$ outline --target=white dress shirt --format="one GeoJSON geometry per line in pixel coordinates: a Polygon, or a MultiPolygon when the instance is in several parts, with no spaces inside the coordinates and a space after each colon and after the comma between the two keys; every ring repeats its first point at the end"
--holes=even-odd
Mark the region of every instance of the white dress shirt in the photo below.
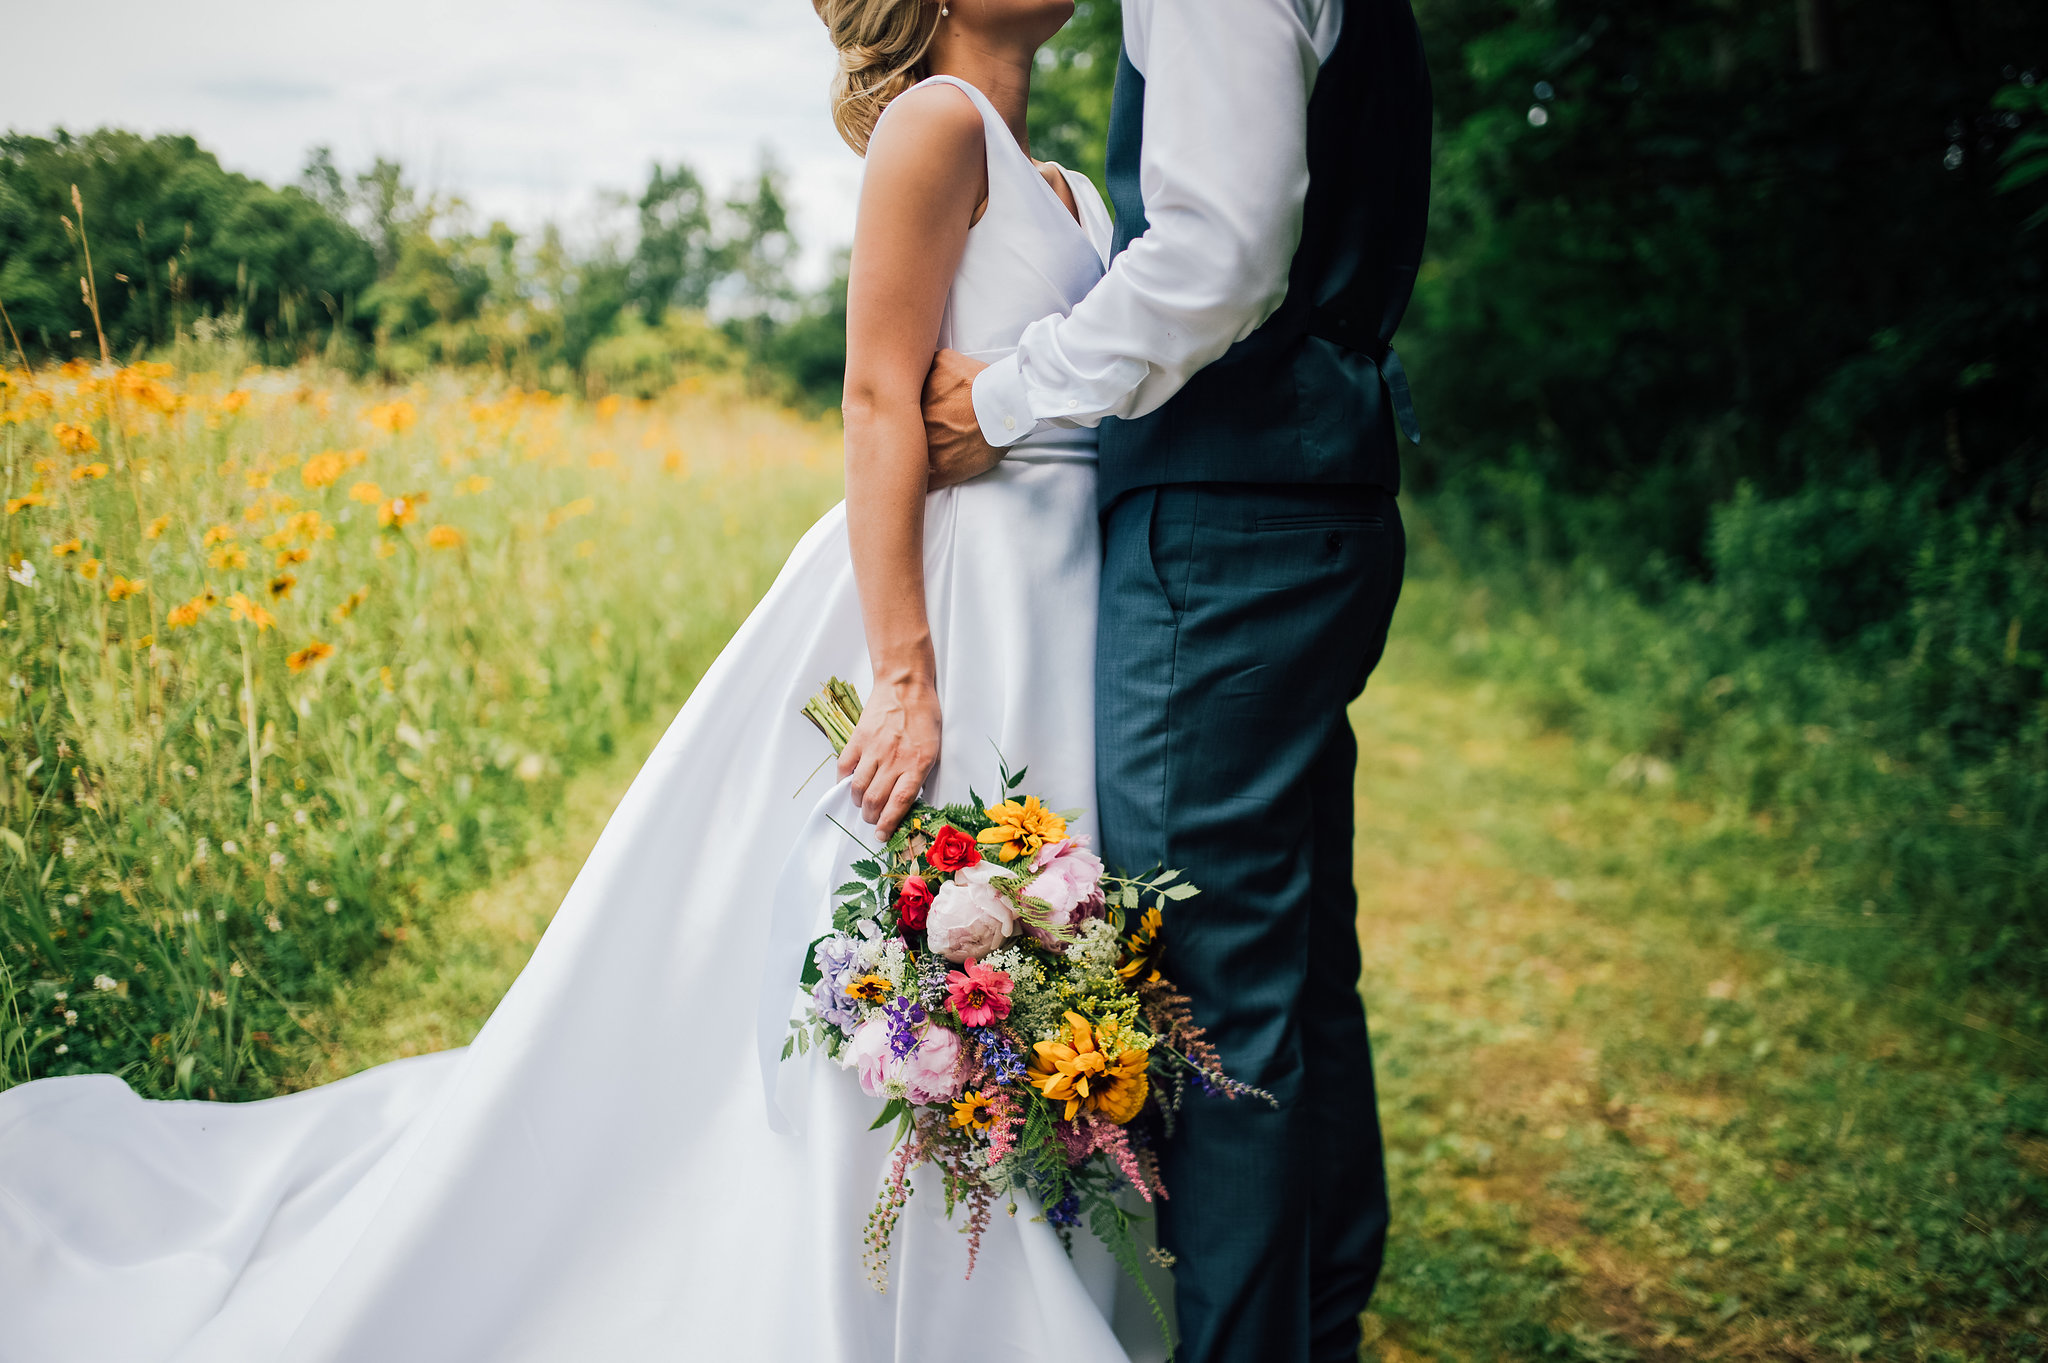
{"type": "Polygon", "coordinates": [[[1104,416],[1139,417],[1165,404],[1192,376],[1262,324],[1283,301],[1308,185],[1306,114],[1316,75],[1337,42],[1343,0],[1123,0],[1125,51],[1145,81],[1140,188],[1148,226],[1069,315],[1045,317],[1027,327],[1016,350],[977,375],[972,392],[979,425],[991,446],[1008,447],[1043,425],[1094,427],[1104,416]]]}

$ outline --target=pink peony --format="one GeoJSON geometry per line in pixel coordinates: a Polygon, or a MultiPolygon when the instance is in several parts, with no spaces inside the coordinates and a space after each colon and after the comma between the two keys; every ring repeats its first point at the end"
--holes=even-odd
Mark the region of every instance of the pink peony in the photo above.
{"type": "Polygon", "coordinates": [[[890,1097],[889,1087],[902,1079],[902,1064],[892,1053],[889,1021],[879,1010],[861,1024],[854,1034],[846,1053],[847,1064],[857,1067],[863,1092],[872,1097],[890,1097]]]}
{"type": "Polygon", "coordinates": [[[926,1032],[917,1047],[904,1062],[902,1073],[908,1096],[913,1102],[929,1104],[952,1101],[960,1091],[960,1064],[962,1048],[957,1034],[947,1027],[932,1025],[926,1032]]]}
{"type": "MultiPolygon", "coordinates": [[[[1044,928],[1070,930],[1100,910],[1104,903],[1101,883],[1104,867],[1101,860],[1074,840],[1068,839],[1042,847],[1032,862],[1037,873],[1024,889],[1025,896],[1042,904],[1045,910],[1044,928]]],[[[1030,930],[1035,938],[1050,946],[1059,940],[1057,934],[1032,924],[1030,930]]]]}
{"type": "Polygon", "coordinates": [[[1008,1016],[1011,1011],[1012,978],[1005,972],[988,967],[973,959],[968,959],[964,972],[955,971],[948,974],[947,1003],[966,1026],[986,1027],[1008,1016]]]}
{"type": "Polygon", "coordinates": [[[1016,916],[1013,904],[989,883],[996,877],[1011,874],[995,864],[985,862],[963,870],[940,887],[927,918],[928,943],[933,950],[954,963],[984,956],[999,948],[1016,930],[1016,916]]]}

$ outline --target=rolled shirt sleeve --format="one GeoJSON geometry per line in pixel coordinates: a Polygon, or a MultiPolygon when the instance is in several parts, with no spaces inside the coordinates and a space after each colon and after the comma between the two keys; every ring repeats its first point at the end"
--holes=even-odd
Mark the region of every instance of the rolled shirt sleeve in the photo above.
{"type": "Polygon", "coordinates": [[[1148,227],[1113,262],[1105,277],[1069,315],[1044,317],[1027,327],[1016,351],[979,373],[972,388],[977,419],[990,445],[1007,448],[1046,421],[1092,427],[1106,416],[1139,417],[1163,405],[1196,373],[1262,324],[1283,301],[1307,191],[1306,112],[1317,71],[1335,42],[1336,0],[1124,0],[1125,50],[1145,80],[1140,186],[1148,227]]]}

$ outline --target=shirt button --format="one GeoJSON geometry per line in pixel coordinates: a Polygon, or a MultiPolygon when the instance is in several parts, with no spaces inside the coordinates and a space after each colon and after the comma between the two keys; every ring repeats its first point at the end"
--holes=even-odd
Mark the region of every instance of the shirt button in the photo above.
{"type": "Polygon", "coordinates": [[[1078,400],[1070,399],[1065,403],[1068,410],[1073,410],[1078,408],[1078,400]]]}
{"type": "Polygon", "coordinates": [[[1004,426],[1006,430],[1016,430],[1016,421],[1014,416],[1006,415],[1004,419],[1004,426]]]}

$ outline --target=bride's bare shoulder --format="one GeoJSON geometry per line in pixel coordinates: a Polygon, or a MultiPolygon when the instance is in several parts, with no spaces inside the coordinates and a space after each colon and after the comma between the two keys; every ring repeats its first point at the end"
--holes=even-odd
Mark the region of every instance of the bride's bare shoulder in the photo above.
{"type": "Polygon", "coordinates": [[[986,163],[984,121],[972,100],[959,87],[943,82],[934,82],[913,88],[894,99],[874,131],[867,149],[864,206],[878,196],[913,200],[934,207],[959,203],[973,210],[986,195],[986,163]]]}
{"type": "Polygon", "coordinates": [[[914,87],[893,99],[875,130],[867,150],[871,166],[878,155],[892,160],[933,154],[956,155],[970,151],[976,156],[981,156],[984,133],[982,117],[968,94],[949,82],[934,81],[914,87]]]}

